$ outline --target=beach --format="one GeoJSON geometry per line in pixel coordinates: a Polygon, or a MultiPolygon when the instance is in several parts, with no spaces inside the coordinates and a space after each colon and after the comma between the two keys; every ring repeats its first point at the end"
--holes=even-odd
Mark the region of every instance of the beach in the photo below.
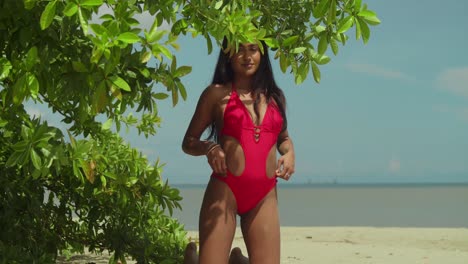
{"type": "MultiPolygon", "coordinates": [[[[468,228],[389,228],[357,227],[281,227],[281,234],[282,247],[281,252],[281,264],[310,264],[314,263],[325,264],[406,264],[468,264],[468,228]]],[[[238,229],[234,240],[233,247],[240,247],[245,255],[246,250],[240,230],[238,229]]],[[[193,240],[197,240],[198,235],[197,231],[189,231],[188,236],[193,240]]]]}
{"type": "MultiPolygon", "coordinates": [[[[281,227],[281,264],[397,264],[468,264],[468,228],[401,228],[347,227],[281,227]]],[[[101,255],[88,253],[81,255],[75,255],[68,262],[62,258],[57,263],[76,264],[92,263],[101,264],[108,263],[109,255],[105,253],[101,255]]],[[[240,230],[237,229],[233,247],[240,247],[245,256],[247,253],[240,230]]],[[[192,241],[198,242],[198,231],[188,231],[187,237],[192,241]]],[[[128,259],[127,263],[137,263],[128,259]]]]}
{"type": "MultiPolygon", "coordinates": [[[[338,185],[280,186],[279,193],[281,228],[281,264],[287,264],[459,264],[468,264],[468,212],[465,207],[468,202],[468,185],[338,185]]],[[[198,215],[205,186],[181,186],[180,191],[184,198],[181,204],[184,210],[176,210],[173,217],[178,219],[188,231],[187,237],[193,241],[198,241],[198,215]]],[[[106,253],[99,255],[87,253],[82,255],[75,255],[68,262],[61,258],[59,263],[75,264],[92,263],[100,264],[108,263],[110,255],[106,253]]],[[[247,253],[243,242],[242,233],[237,229],[233,245],[241,248],[243,252],[247,253]]],[[[128,258],[128,264],[136,262],[128,258]]]]}

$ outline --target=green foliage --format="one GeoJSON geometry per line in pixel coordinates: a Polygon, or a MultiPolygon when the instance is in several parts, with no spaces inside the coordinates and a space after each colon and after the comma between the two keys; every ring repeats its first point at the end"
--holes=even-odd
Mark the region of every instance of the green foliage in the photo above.
{"type": "Polygon", "coordinates": [[[234,52],[240,43],[245,42],[265,41],[275,52],[275,58],[279,59],[281,71],[285,72],[289,69],[294,76],[296,83],[302,83],[307,77],[311,68],[315,82],[320,82],[320,71],[317,65],[327,64],[331,59],[325,54],[329,45],[336,56],[339,50],[337,42],[345,45],[348,39],[346,33],[351,27],[356,26],[356,39],[362,38],[364,43],[368,42],[370,35],[369,25],[376,25],[380,22],[375,13],[359,0],[291,0],[287,1],[277,0],[252,1],[248,0],[226,1],[219,1],[192,1],[181,11],[184,16],[177,21],[172,28],[172,33],[190,32],[194,35],[203,35],[207,40],[208,52],[212,51],[212,37],[216,40],[219,45],[225,35],[231,44],[229,52],[234,52]]]}
{"type": "Polygon", "coordinates": [[[3,0],[0,4],[0,263],[52,263],[57,255],[83,251],[85,246],[98,253],[106,249],[114,253],[110,263],[116,263],[129,256],[141,263],[179,263],[186,243],[185,232],[180,224],[170,217],[174,208],[180,208],[178,190],[170,187],[161,177],[162,168],[158,160],[153,166],[137,151],[124,142],[117,134],[123,125],[135,128],[147,137],[154,134],[161,121],[157,109],[158,100],[171,99],[174,106],[188,95],[181,79],[191,72],[191,67],[177,65],[177,37],[183,33],[206,38],[208,53],[226,37],[230,43],[226,52],[235,52],[239,43],[265,41],[272,49],[282,71],[294,74],[297,83],[303,82],[311,71],[316,82],[321,78],[319,66],[329,62],[328,46],[336,56],[339,49],[338,43],[345,44],[348,39],[346,33],[355,25],[355,37],[366,43],[370,36],[369,26],[381,23],[375,13],[359,0],[266,0],[262,1],[240,0],[235,1],[185,0],[168,1],[148,0],[3,0]],[[28,101],[43,104],[62,117],[61,121],[69,127],[67,133],[29,116],[23,105],[28,101]],[[135,17],[143,12],[154,17],[152,28],[141,28],[135,17]],[[102,6],[111,11],[99,17],[101,23],[91,23],[91,17],[97,15],[102,6]],[[97,115],[108,120],[102,124],[96,120],[97,115]],[[163,30],[162,24],[170,25],[170,30],[163,30]],[[118,132],[109,130],[114,125],[118,132]]]}
{"type": "Polygon", "coordinates": [[[172,212],[173,208],[180,208],[180,198],[178,190],[172,188],[161,179],[161,166],[158,162],[153,166],[149,166],[147,160],[136,150],[131,148],[117,135],[105,129],[97,137],[86,140],[77,140],[71,136],[70,143],[64,143],[64,137],[60,131],[37,119],[27,120],[26,112],[15,109],[25,118],[20,122],[4,122],[12,117],[4,113],[0,117],[2,124],[2,151],[0,155],[2,208],[1,213],[1,251],[4,259],[20,263],[47,262],[56,257],[57,251],[71,248],[75,251],[82,252],[84,245],[98,252],[108,248],[115,253],[115,260],[122,259],[127,253],[142,263],[152,262],[159,263],[165,260],[176,264],[180,259],[185,242],[185,232],[177,222],[164,214],[166,209],[172,212]]]}

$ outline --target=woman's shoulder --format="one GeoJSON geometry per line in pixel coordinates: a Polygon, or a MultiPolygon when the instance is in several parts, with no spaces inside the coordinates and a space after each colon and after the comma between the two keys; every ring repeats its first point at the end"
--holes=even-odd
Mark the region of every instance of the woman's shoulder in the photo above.
{"type": "Polygon", "coordinates": [[[229,84],[212,84],[207,87],[206,87],[201,96],[212,101],[218,101],[226,96],[230,94],[231,89],[231,85],[229,84]]]}

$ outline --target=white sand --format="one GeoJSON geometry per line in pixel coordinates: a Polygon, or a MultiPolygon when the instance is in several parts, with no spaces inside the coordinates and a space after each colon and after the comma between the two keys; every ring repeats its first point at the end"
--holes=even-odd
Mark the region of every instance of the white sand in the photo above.
{"type": "MultiPolygon", "coordinates": [[[[468,229],[440,228],[383,228],[361,227],[282,227],[281,231],[282,241],[281,264],[310,264],[314,263],[325,264],[363,264],[367,263],[402,264],[406,263],[411,264],[468,264],[468,229]]],[[[245,247],[240,230],[237,230],[233,246],[239,246],[245,254],[245,247]]],[[[189,237],[197,239],[197,232],[189,232],[189,237]]]]}
{"type": "MultiPolygon", "coordinates": [[[[286,264],[410,264],[468,264],[468,228],[383,228],[361,227],[281,227],[282,242],[281,263],[286,264]]],[[[100,264],[108,263],[109,254],[97,255],[87,254],[74,256],[68,261],[61,261],[57,263],[93,263],[100,264]]],[[[233,245],[240,247],[246,255],[246,250],[240,230],[238,228],[233,245]]],[[[189,230],[188,237],[195,241],[198,241],[198,232],[189,230]]],[[[126,263],[136,263],[130,260],[126,263]]]]}

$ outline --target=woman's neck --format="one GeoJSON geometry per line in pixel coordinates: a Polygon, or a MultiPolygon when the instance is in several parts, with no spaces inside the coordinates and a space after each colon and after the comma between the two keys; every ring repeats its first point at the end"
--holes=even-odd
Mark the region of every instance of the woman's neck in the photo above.
{"type": "Polygon", "coordinates": [[[238,78],[233,81],[233,86],[234,86],[236,90],[241,91],[248,93],[252,91],[253,91],[252,82],[251,83],[251,78],[238,78]]]}

